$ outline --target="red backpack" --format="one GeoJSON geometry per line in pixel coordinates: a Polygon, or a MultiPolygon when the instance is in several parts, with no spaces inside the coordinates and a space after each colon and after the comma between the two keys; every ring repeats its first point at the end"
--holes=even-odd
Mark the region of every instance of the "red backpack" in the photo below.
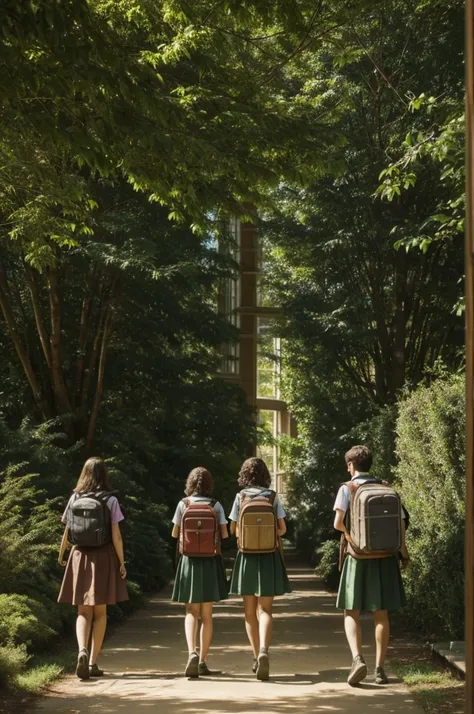
{"type": "Polygon", "coordinates": [[[186,507],[182,517],[179,542],[179,549],[181,554],[191,557],[210,557],[214,556],[219,552],[220,544],[220,539],[219,526],[216,512],[214,508],[216,501],[211,499],[210,503],[198,502],[191,502],[189,498],[182,499],[186,507]]]}

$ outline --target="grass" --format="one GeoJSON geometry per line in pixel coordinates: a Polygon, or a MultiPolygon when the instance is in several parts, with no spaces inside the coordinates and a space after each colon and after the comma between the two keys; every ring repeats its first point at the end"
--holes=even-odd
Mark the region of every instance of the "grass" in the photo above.
{"type": "Polygon", "coordinates": [[[431,661],[420,661],[403,663],[398,660],[391,660],[391,666],[396,674],[407,686],[414,696],[416,700],[428,714],[464,714],[464,683],[449,670],[431,661]]]}
{"type": "Polygon", "coordinates": [[[22,694],[38,694],[42,689],[56,680],[61,674],[72,672],[74,669],[76,654],[75,650],[71,646],[61,645],[51,652],[44,654],[38,654],[31,658],[26,669],[14,677],[12,681],[12,687],[17,690],[22,694]]]}

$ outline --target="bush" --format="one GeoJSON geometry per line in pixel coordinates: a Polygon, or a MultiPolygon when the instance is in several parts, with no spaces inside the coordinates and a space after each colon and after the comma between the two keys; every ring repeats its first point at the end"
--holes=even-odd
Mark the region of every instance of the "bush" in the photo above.
{"type": "Polygon", "coordinates": [[[332,539],[324,542],[317,550],[317,554],[320,558],[316,570],[316,574],[320,576],[328,589],[334,591],[338,589],[339,584],[340,574],[338,566],[339,562],[339,540],[332,539]]]}
{"type": "Polygon", "coordinates": [[[29,647],[34,643],[37,646],[44,644],[58,633],[48,624],[51,619],[48,608],[38,601],[24,595],[14,594],[0,594],[0,642],[12,644],[24,644],[29,647]]]}
{"type": "Polygon", "coordinates": [[[9,684],[25,667],[29,658],[25,646],[5,645],[7,646],[0,646],[0,687],[3,687],[9,684]]]}
{"type": "Polygon", "coordinates": [[[428,634],[455,639],[462,638],[464,614],[464,561],[465,465],[465,393],[464,380],[460,375],[439,379],[430,386],[420,387],[400,404],[396,447],[399,463],[395,470],[398,488],[411,517],[407,540],[412,563],[406,574],[405,580],[408,601],[407,615],[428,634]]]}

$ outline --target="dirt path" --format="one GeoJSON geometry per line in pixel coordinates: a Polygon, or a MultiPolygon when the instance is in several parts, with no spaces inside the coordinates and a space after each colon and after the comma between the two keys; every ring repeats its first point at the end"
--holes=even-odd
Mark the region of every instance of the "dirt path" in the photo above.
{"type": "Polygon", "coordinates": [[[50,695],[39,703],[37,711],[61,714],[145,714],[156,711],[162,714],[258,714],[300,714],[319,712],[344,712],[356,714],[385,713],[422,714],[407,690],[395,681],[385,688],[373,685],[372,619],[364,620],[366,660],[370,669],[366,682],[354,689],[345,684],[351,659],[344,635],[341,613],[335,609],[334,597],[326,593],[308,568],[297,565],[289,569],[294,591],[291,595],[277,600],[275,606],[274,639],[271,655],[271,681],[266,683],[257,682],[250,670],[252,660],[244,630],[241,601],[236,599],[216,606],[214,644],[207,662],[214,676],[197,680],[188,680],[181,676],[187,656],[183,628],[183,607],[168,602],[169,592],[162,593],[135,615],[107,641],[100,663],[108,673],[104,678],[83,683],[74,678],[63,679],[50,695]]]}

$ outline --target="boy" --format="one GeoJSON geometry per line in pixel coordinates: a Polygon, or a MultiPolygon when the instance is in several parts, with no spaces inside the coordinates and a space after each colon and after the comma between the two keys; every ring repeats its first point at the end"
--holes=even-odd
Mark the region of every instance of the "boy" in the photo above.
{"type": "MultiPolygon", "coordinates": [[[[374,615],[376,654],[375,683],[380,685],[389,683],[383,668],[389,640],[389,622],[388,611],[398,610],[406,601],[397,556],[369,558],[357,558],[350,554],[345,554],[337,600],[337,607],[344,610],[344,626],[346,635],[353,657],[352,667],[347,681],[352,687],[362,681],[367,675],[367,666],[361,652],[361,637],[360,614],[361,610],[371,611],[374,615]]],[[[372,463],[371,451],[365,445],[358,445],[351,448],[345,455],[348,472],[355,487],[374,480],[369,473],[372,463]]],[[[334,527],[345,535],[345,546],[352,541],[344,523],[347,510],[350,506],[351,493],[348,485],[341,485],[334,506],[335,516],[334,527]]],[[[403,568],[407,565],[409,559],[405,543],[404,513],[402,508],[402,546],[400,550],[403,568]]]]}

